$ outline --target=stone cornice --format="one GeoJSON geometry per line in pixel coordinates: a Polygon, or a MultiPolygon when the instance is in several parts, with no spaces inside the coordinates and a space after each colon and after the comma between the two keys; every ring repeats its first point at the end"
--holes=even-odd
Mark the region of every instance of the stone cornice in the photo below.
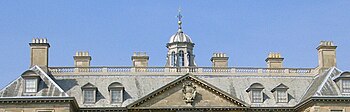
{"type": "Polygon", "coordinates": [[[0,100],[0,105],[15,104],[47,104],[64,103],[70,104],[74,109],[74,110],[78,110],[79,108],[79,106],[76,101],[74,97],[1,97],[0,100]]]}

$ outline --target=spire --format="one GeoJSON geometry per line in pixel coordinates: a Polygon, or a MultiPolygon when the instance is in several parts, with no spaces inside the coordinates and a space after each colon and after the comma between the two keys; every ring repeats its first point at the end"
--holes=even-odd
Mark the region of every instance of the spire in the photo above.
{"type": "Polygon", "coordinates": [[[179,7],[178,12],[177,19],[178,17],[178,32],[182,32],[182,25],[181,27],[182,24],[182,20],[181,22],[182,17],[181,12],[181,7],[179,7]]]}

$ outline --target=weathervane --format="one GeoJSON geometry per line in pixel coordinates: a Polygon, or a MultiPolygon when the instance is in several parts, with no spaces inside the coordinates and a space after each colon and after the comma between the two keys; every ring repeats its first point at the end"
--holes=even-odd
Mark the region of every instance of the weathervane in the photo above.
{"type": "Polygon", "coordinates": [[[181,14],[181,7],[179,7],[178,12],[177,18],[178,18],[179,31],[182,32],[182,25],[181,27],[182,21],[181,20],[183,16],[181,14]]]}

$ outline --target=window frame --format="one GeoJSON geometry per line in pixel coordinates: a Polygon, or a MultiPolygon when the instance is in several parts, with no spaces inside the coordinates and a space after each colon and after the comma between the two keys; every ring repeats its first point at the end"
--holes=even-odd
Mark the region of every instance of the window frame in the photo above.
{"type": "Polygon", "coordinates": [[[38,84],[39,80],[37,77],[27,77],[25,78],[24,79],[24,93],[37,93],[38,91],[38,86],[39,82],[38,84]],[[34,88],[30,88],[30,89],[34,89],[36,91],[27,91],[28,87],[28,85],[27,81],[30,80],[34,81],[34,88]]]}
{"type": "Polygon", "coordinates": [[[111,104],[113,104],[122,103],[123,101],[123,95],[124,91],[123,88],[110,88],[109,90],[110,96],[110,100],[111,104]],[[116,91],[120,93],[120,100],[118,101],[114,101],[113,98],[113,93],[111,92],[116,91]]]}
{"type": "Polygon", "coordinates": [[[83,104],[92,104],[96,103],[96,89],[94,88],[84,88],[83,91],[83,104]],[[92,101],[86,101],[86,93],[87,91],[91,91],[92,93],[92,97],[93,95],[92,101]]]}
{"type": "Polygon", "coordinates": [[[262,103],[263,101],[263,94],[262,89],[252,89],[251,92],[251,102],[254,103],[262,103]],[[256,98],[255,99],[255,94],[254,93],[256,92],[260,95],[257,95],[261,98],[260,99],[259,101],[255,100],[256,98]]]}
{"type": "Polygon", "coordinates": [[[288,94],[287,89],[277,89],[276,92],[276,102],[279,103],[287,103],[289,99],[288,98],[288,94]],[[280,100],[282,99],[279,93],[281,92],[284,92],[284,95],[285,99],[284,100],[280,100]]]}
{"type": "Polygon", "coordinates": [[[342,79],[341,80],[341,90],[342,94],[350,94],[350,82],[350,78],[344,78],[342,79]],[[348,83],[349,87],[345,88],[344,85],[345,85],[344,81],[345,82],[349,83],[349,85],[348,83]],[[349,91],[347,93],[345,90],[346,89],[349,91]]]}

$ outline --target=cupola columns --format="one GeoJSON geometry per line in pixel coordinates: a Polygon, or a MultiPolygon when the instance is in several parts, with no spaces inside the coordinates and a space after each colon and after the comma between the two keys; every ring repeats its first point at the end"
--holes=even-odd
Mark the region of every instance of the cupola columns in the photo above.
{"type": "Polygon", "coordinates": [[[47,40],[46,38],[33,38],[31,43],[29,43],[30,47],[30,67],[32,67],[36,65],[40,67],[45,71],[47,71],[49,58],[48,56],[49,52],[50,45],[47,40]]]}
{"type": "Polygon", "coordinates": [[[337,46],[334,45],[332,41],[321,41],[319,45],[316,49],[318,50],[318,68],[322,70],[322,69],[326,69],[331,67],[335,67],[336,65],[336,50],[337,46]]]}

